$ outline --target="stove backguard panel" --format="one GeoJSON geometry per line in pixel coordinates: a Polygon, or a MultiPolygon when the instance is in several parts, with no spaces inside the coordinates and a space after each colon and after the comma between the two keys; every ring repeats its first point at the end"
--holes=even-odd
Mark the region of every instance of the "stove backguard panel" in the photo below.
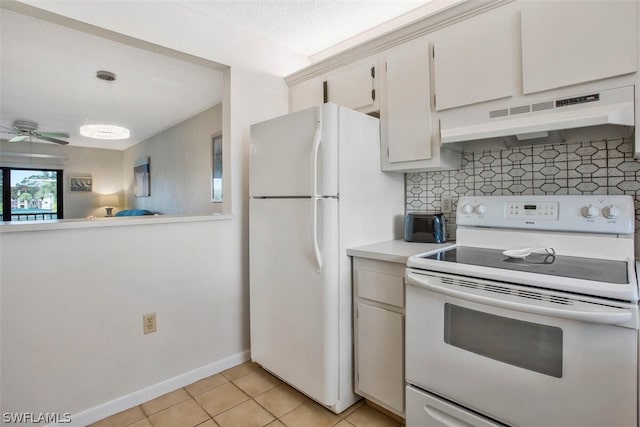
{"type": "Polygon", "coordinates": [[[451,213],[445,213],[450,238],[455,240],[455,212],[459,197],[465,195],[598,195],[633,195],[636,214],[636,255],[640,254],[639,246],[640,218],[640,161],[633,159],[633,140],[629,138],[612,139],[564,144],[521,146],[484,151],[463,153],[461,168],[456,170],[413,173],[406,174],[406,211],[411,212],[439,212],[443,210],[443,200],[451,200],[451,213]]]}

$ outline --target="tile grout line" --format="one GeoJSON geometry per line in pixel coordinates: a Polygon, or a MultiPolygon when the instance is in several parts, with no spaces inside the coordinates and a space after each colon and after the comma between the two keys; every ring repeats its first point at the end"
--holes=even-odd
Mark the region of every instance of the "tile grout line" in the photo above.
{"type": "MultiPolygon", "coordinates": [[[[250,400],[269,413],[274,419],[270,421],[264,425],[267,425],[277,420],[284,424],[282,420],[254,398],[276,388],[280,387],[280,384],[277,384],[264,391],[260,393],[255,396],[252,396],[247,393],[240,387],[232,381],[243,378],[259,370],[257,369],[240,376],[233,379],[226,377],[222,372],[221,375],[228,381],[220,385],[211,389],[212,390],[225,384],[230,383],[242,391],[242,393],[248,397],[248,399],[238,403],[235,405],[214,416],[209,413],[195,398],[196,397],[188,393],[191,397],[210,417],[213,422],[216,422],[214,418],[223,414],[250,400]]],[[[302,403],[281,416],[284,416],[288,414],[304,404],[306,402],[302,402],[302,403]]],[[[210,390],[206,391],[199,394],[203,394],[210,390]]],[[[203,423],[198,424],[199,425],[203,423]]]]}
{"type": "Polygon", "coordinates": [[[192,427],[197,427],[210,421],[218,425],[214,418],[228,412],[249,401],[251,401],[274,418],[264,425],[265,426],[276,421],[286,426],[288,425],[281,419],[306,404],[318,405],[319,407],[337,417],[336,422],[330,425],[334,426],[344,421],[351,427],[357,426],[346,419],[367,404],[365,400],[359,401],[339,414],[335,414],[327,408],[297,390],[267,371],[263,371],[274,379],[275,383],[269,388],[253,396],[250,395],[238,385],[233,382],[259,371],[264,368],[257,368],[237,377],[232,380],[221,372],[219,373],[226,381],[210,389],[206,390],[193,396],[187,389],[191,384],[172,391],[166,394],[177,392],[181,390],[187,397],[167,407],[148,415],[142,406],[156,399],[153,399],[136,406],[144,416],[140,419],[128,425],[130,426],[140,422],[146,420],[149,425],[154,426],[151,417],[190,400],[194,402],[208,417],[192,427]],[[234,405],[215,415],[211,415],[205,408],[196,398],[196,397],[222,386],[226,384],[231,384],[240,390],[247,399],[234,405]],[[278,388],[284,391],[288,387],[300,394],[304,399],[297,405],[283,414],[279,417],[259,402],[256,398],[278,388]]]}
{"type": "MultiPolygon", "coordinates": [[[[238,403],[214,416],[207,411],[193,395],[192,398],[204,411],[217,426],[218,424],[213,417],[221,415],[248,401],[246,400],[238,403]]],[[[248,400],[254,400],[247,393],[234,383],[233,380],[225,376],[223,372],[218,373],[228,381],[219,385],[203,392],[198,395],[200,395],[217,388],[228,383],[232,384],[248,397],[248,400]]],[[[252,370],[243,375],[233,378],[236,380],[244,377],[251,374],[257,370],[252,370]]],[[[202,422],[206,422],[206,420],[202,422]]],[[[199,425],[203,423],[198,424],[199,425]]]]}

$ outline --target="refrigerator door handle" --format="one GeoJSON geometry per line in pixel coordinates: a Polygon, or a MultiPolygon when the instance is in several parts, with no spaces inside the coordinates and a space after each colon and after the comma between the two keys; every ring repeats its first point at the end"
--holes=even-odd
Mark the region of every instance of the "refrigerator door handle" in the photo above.
{"type": "Polygon", "coordinates": [[[313,197],[311,200],[313,204],[313,215],[312,234],[313,250],[318,272],[321,272],[323,263],[321,254],[318,242],[318,206],[319,198],[313,197]]]}
{"type": "Polygon", "coordinates": [[[322,107],[317,107],[317,124],[312,149],[312,187],[311,191],[313,207],[312,241],[312,245],[318,271],[320,272],[322,268],[322,258],[318,242],[318,166],[319,148],[322,141],[322,107]]]}
{"type": "Polygon", "coordinates": [[[312,180],[311,197],[318,197],[318,166],[319,148],[322,141],[322,108],[318,106],[317,111],[317,124],[313,142],[312,151],[312,167],[311,174],[312,180]]]}

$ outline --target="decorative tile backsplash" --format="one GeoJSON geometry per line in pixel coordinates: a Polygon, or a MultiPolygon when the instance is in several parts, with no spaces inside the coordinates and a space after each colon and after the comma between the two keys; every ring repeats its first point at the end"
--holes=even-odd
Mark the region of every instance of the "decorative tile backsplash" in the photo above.
{"type": "Polygon", "coordinates": [[[633,196],[636,212],[636,233],[640,228],[640,162],[633,159],[633,141],[626,138],[565,144],[522,146],[487,151],[463,153],[461,168],[457,170],[411,173],[406,174],[406,212],[441,212],[443,199],[451,199],[453,213],[445,215],[451,233],[455,228],[455,210],[459,196],[470,195],[528,195],[547,194],[578,195],[605,194],[614,195],[627,194],[633,196]]]}

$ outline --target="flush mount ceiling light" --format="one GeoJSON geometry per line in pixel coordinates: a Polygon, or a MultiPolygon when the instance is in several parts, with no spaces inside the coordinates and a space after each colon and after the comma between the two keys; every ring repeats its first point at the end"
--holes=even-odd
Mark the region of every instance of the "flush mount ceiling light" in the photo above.
{"type": "MultiPolygon", "coordinates": [[[[89,124],[90,115],[88,114],[84,125],[80,127],[80,132],[83,136],[96,139],[109,140],[120,140],[129,138],[130,132],[127,128],[114,124],[97,123],[89,124]]],[[[99,71],[95,74],[97,78],[104,81],[111,82],[115,81],[116,77],[114,73],[107,71],[99,71]]],[[[113,106],[113,123],[117,123],[115,116],[115,104],[110,86],[111,101],[113,106]]]]}
{"type": "Polygon", "coordinates": [[[130,135],[130,131],[126,128],[115,125],[101,124],[89,124],[81,126],[80,131],[81,135],[91,138],[109,140],[116,140],[127,139],[130,135]]]}

